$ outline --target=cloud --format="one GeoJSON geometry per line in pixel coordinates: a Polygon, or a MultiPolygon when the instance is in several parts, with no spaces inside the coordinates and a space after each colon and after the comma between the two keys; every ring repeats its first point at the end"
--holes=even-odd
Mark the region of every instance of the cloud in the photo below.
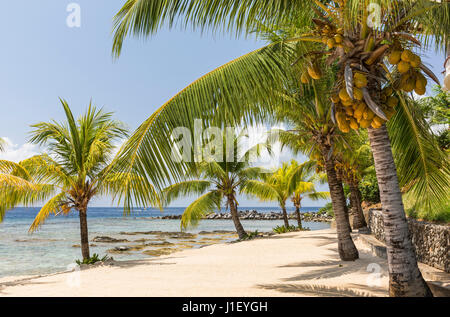
{"type": "Polygon", "coordinates": [[[2,137],[6,142],[5,151],[0,153],[0,159],[9,160],[9,161],[18,162],[22,161],[38,154],[39,154],[39,148],[37,145],[26,143],[22,145],[14,144],[10,138],[6,137],[2,137]]]}

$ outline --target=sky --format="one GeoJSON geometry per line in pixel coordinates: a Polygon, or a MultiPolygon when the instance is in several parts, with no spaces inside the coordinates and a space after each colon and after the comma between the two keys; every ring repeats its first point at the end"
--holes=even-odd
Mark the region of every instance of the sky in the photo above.
{"type": "MultiPolygon", "coordinates": [[[[239,56],[265,45],[253,39],[235,39],[228,35],[214,35],[182,30],[161,30],[156,36],[149,40],[131,38],[126,41],[122,55],[117,61],[111,57],[112,35],[112,18],[126,0],[81,0],[75,1],[55,0],[27,1],[8,1],[8,10],[1,10],[0,27],[2,34],[2,47],[0,53],[0,137],[7,138],[9,145],[6,153],[0,154],[0,158],[18,161],[39,153],[40,149],[34,145],[27,143],[31,124],[52,119],[59,121],[65,119],[58,97],[65,98],[77,116],[85,111],[91,99],[96,106],[115,112],[115,117],[126,123],[132,132],[158,108],[174,95],[199,77],[239,56]],[[66,9],[72,2],[80,6],[81,27],[69,27],[66,20],[70,14],[66,9]]],[[[427,53],[425,60],[440,78],[444,61],[443,54],[427,53]]],[[[276,206],[276,204],[261,203],[240,196],[241,206],[276,206]]],[[[94,201],[94,206],[111,206],[110,198],[104,197],[94,201]]],[[[175,202],[174,206],[185,206],[192,202],[192,197],[175,202]]],[[[324,202],[305,201],[304,206],[323,206],[324,202]]],[[[291,158],[290,153],[282,153],[284,161],[291,158]]],[[[326,190],[326,186],[318,189],[326,190]]]]}

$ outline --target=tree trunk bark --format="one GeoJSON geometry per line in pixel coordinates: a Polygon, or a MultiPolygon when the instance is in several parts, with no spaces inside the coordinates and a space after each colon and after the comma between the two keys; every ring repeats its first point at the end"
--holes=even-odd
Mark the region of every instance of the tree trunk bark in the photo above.
{"type": "Polygon", "coordinates": [[[286,207],[284,206],[282,206],[283,216],[284,224],[286,228],[287,229],[288,229],[290,225],[289,224],[288,215],[286,209],[286,207]]]}
{"type": "Polygon", "coordinates": [[[390,280],[389,289],[390,296],[395,297],[417,297],[432,296],[430,289],[424,280],[418,266],[414,247],[411,240],[405,213],[396,169],[391,148],[391,144],[385,124],[379,129],[369,128],[368,132],[375,163],[376,172],[380,190],[381,201],[383,210],[383,218],[387,249],[389,273],[390,280]]]}
{"type": "Polygon", "coordinates": [[[356,183],[351,183],[349,184],[350,190],[350,195],[351,203],[353,211],[353,229],[359,229],[367,227],[367,224],[365,220],[360,198],[360,192],[358,187],[356,183]]]}
{"type": "Polygon", "coordinates": [[[322,155],[324,159],[332,203],[336,221],[338,240],[338,249],[340,257],[343,261],[354,261],[359,258],[359,254],[350,234],[348,222],[346,218],[346,201],[342,184],[338,179],[336,175],[334,160],[329,157],[330,146],[323,144],[322,143],[321,148],[322,155]]]}
{"type": "Polygon", "coordinates": [[[228,197],[228,200],[230,208],[231,215],[237,232],[240,240],[244,239],[248,236],[242,225],[240,221],[239,216],[235,202],[234,197],[228,197]]]}
{"type": "Polygon", "coordinates": [[[300,229],[302,229],[302,222],[300,210],[301,206],[296,206],[296,213],[298,225],[299,230],[300,229]]]}
{"type": "Polygon", "coordinates": [[[83,259],[84,260],[86,260],[90,258],[89,244],[88,232],[87,215],[87,209],[81,209],[83,210],[79,210],[80,226],[81,244],[81,248],[83,259]]]}

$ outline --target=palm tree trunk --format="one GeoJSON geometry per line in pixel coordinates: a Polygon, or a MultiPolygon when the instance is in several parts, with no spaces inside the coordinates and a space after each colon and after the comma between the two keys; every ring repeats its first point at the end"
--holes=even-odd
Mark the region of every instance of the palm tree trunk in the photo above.
{"type": "Polygon", "coordinates": [[[300,210],[301,206],[299,205],[297,205],[296,208],[296,213],[298,225],[299,230],[300,229],[302,229],[302,222],[300,210]]]}
{"type": "Polygon", "coordinates": [[[90,258],[89,245],[88,233],[87,216],[87,208],[84,208],[79,210],[80,225],[81,243],[81,248],[83,259],[84,260],[88,259],[90,258]]]}
{"type": "Polygon", "coordinates": [[[377,177],[380,189],[380,193],[383,211],[383,218],[387,249],[389,273],[390,280],[389,289],[390,296],[397,297],[413,297],[432,296],[430,289],[424,280],[418,266],[416,258],[415,250],[412,243],[404,209],[396,168],[394,161],[387,129],[384,124],[380,129],[369,128],[369,137],[373,153],[377,177]]]}
{"type": "Polygon", "coordinates": [[[364,217],[362,206],[361,207],[360,192],[358,187],[356,183],[351,182],[349,185],[350,189],[350,195],[351,203],[353,210],[353,229],[359,229],[367,227],[367,224],[364,217]]]}
{"type": "Polygon", "coordinates": [[[234,197],[228,197],[228,200],[230,208],[231,215],[237,232],[240,240],[247,238],[247,234],[244,229],[240,221],[239,216],[235,202],[235,201],[234,197]]]}
{"type": "Polygon", "coordinates": [[[283,216],[284,224],[286,229],[288,229],[290,225],[289,224],[288,215],[286,209],[286,207],[284,206],[282,206],[283,216]]]}
{"type": "Polygon", "coordinates": [[[336,174],[334,160],[329,157],[330,146],[323,144],[321,146],[321,152],[324,159],[333,208],[335,215],[337,228],[338,242],[338,249],[340,257],[343,261],[354,261],[359,258],[359,254],[350,234],[348,222],[346,218],[346,201],[341,181],[339,181],[336,174]]]}

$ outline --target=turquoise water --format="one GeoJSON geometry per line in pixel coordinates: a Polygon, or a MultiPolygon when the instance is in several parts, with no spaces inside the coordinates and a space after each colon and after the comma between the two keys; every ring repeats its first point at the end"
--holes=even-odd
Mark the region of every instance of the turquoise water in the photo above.
{"type": "MultiPolygon", "coordinates": [[[[0,224],[0,277],[19,275],[45,274],[64,271],[77,259],[81,258],[81,249],[73,246],[80,244],[79,223],[77,214],[49,218],[39,231],[31,235],[27,232],[38,210],[37,208],[19,208],[6,214],[4,222],[0,224]]],[[[89,237],[90,241],[97,236],[106,236],[118,239],[127,239],[130,243],[109,244],[92,242],[97,246],[91,247],[91,254],[96,253],[102,256],[106,255],[108,250],[118,246],[127,246],[139,244],[135,240],[146,239],[157,239],[161,237],[150,235],[127,235],[123,233],[158,231],[169,232],[180,232],[180,220],[160,220],[148,219],[152,217],[161,216],[159,210],[152,209],[139,211],[128,217],[123,217],[121,208],[90,208],[88,212],[89,237]]],[[[221,220],[203,220],[197,228],[187,232],[196,234],[202,231],[210,232],[219,230],[234,231],[233,221],[221,220]]],[[[249,221],[242,221],[244,228],[248,231],[270,232],[276,226],[283,225],[283,221],[249,221]]],[[[150,257],[140,251],[121,254],[111,254],[115,260],[136,260],[150,257]]],[[[319,230],[329,228],[329,223],[305,223],[304,225],[312,230],[319,230]]],[[[185,208],[169,208],[165,210],[164,215],[181,215],[185,208]]],[[[255,209],[261,212],[280,212],[275,208],[243,208],[247,209],[255,209]]],[[[318,211],[318,208],[304,208],[302,212],[318,211]]],[[[198,247],[209,243],[200,241],[193,246],[198,247]]],[[[166,242],[181,243],[168,238],[164,238],[166,242]]],[[[233,237],[228,236],[223,242],[230,241],[233,237]]],[[[193,240],[199,240],[206,237],[198,236],[193,240]]]]}

